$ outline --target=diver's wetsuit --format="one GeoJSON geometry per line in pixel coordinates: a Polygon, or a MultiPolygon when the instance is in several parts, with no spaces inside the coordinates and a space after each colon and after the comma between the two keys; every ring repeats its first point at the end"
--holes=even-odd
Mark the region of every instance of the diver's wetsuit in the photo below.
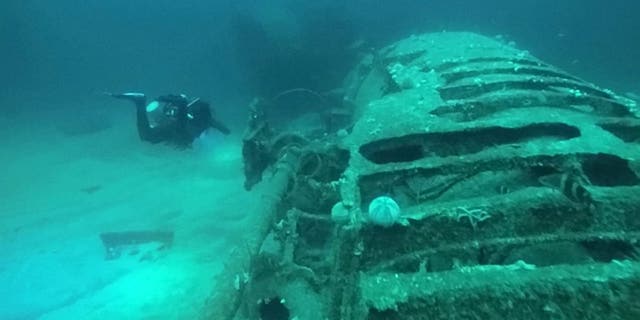
{"type": "Polygon", "coordinates": [[[123,93],[121,94],[108,94],[113,97],[132,101],[136,107],[137,130],[141,139],[152,143],[165,142],[170,142],[180,146],[189,146],[193,141],[197,137],[210,127],[214,128],[226,135],[231,131],[224,125],[213,117],[208,103],[197,99],[190,102],[185,95],[165,95],[159,97],[147,105],[146,95],[139,93],[123,93]],[[149,115],[155,115],[154,123],[150,123],[149,115]]]}

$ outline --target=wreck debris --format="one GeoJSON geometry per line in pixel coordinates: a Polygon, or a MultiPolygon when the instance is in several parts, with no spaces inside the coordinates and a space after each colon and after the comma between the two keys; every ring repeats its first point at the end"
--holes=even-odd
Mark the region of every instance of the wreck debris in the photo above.
{"type": "MultiPolygon", "coordinates": [[[[604,312],[619,319],[640,317],[640,305],[635,298],[640,292],[640,219],[636,216],[640,208],[640,110],[636,102],[571,75],[497,39],[470,33],[432,33],[409,37],[364,58],[347,78],[343,100],[354,121],[327,130],[321,135],[292,132],[264,135],[267,146],[294,146],[283,150],[297,150],[296,162],[278,182],[279,197],[268,205],[270,224],[259,233],[272,235],[274,250],[253,252],[252,261],[257,261],[240,298],[233,298],[236,308],[231,319],[249,319],[261,315],[256,301],[281,301],[292,317],[324,319],[413,319],[488,318],[495,314],[515,318],[579,318],[604,312]],[[393,198],[410,224],[385,227],[364,223],[368,204],[380,196],[393,198]]],[[[278,174],[281,153],[268,148],[269,166],[278,174]]]]}

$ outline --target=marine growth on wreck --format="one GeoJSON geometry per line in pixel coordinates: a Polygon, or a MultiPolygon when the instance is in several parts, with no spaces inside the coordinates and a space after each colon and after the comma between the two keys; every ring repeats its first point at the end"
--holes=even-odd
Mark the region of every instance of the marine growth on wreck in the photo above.
{"type": "Polygon", "coordinates": [[[640,265],[638,258],[640,231],[640,110],[637,103],[537,59],[533,54],[497,39],[473,33],[449,32],[411,36],[365,56],[346,78],[339,98],[326,98],[326,108],[277,127],[267,117],[274,101],[255,101],[244,143],[246,188],[253,188],[260,180],[269,191],[264,198],[264,219],[247,231],[247,246],[234,252],[209,303],[211,318],[220,319],[488,319],[492,318],[573,319],[606,313],[611,319],[640,317],[636,296],[640,295],[640,265]]]}

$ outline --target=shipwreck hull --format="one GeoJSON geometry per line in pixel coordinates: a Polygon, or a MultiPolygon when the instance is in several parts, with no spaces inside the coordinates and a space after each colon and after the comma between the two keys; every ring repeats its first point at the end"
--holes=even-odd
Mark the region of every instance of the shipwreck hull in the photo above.
{"type": "Polygon", "coordinates": [[[640,317],[640,269],[640,124],[638,104],[552,66],[505,42],[471,33],[437,33],[408,37],[365,58],[346,79],[344,100],[353,113],[353,124],[296,148],[298,164],[274,216],[275,225],[265,237],[273,243],[256,252],[250,278],[241,292],[246,305],[233,315],[238,319],[269,316],[260,305],[277,298],[292,317],[322,319],[579,318],[598,318],[605,311],[610,318],[633,319],[640,317]],[[401,208],[402,217],[391,227],[378,226],[367,219],[368,203],[380,196],[392,197],[401,208]]]}

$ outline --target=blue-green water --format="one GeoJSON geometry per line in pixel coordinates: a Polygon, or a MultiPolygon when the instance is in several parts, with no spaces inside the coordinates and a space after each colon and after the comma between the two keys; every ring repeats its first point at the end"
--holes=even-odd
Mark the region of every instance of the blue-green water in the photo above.
{"type": "Polygon", "coordinates": [[[255,87],[282,90],[292,87],[308,87],[318,90],[333,88],[353,60],[348,48],[355,41],[364,40],[367,46],[379,47],[412,33],[445,30],[470,30],[489,35],[503,35],[545,60],[593,81],[625,90],[639,90],[636,75],[640,72],[637,58],[640,54],[638,13],[640,5],[632,1],[527,0],[523,1],[494,0],[477,3],[462,0],[446,1],[420,1],[402,0],[389,5],[373,1],[315,1],[309,5],[296,1],[189,1],[178,4],[171,1],[116,1],[48,2],[34,1],[6,1],[2,2],[0,38],[3,44],[2,60],[4,73],[13,75],[2,79],[2,100],[33,94],[64,101],[71,95],[91,98],[91,93],[107,90],[141,90],[157,92],[189,91],[199,95],[205,94],[218,101],[245,101],[255,87]],[[282,70],[285,65],[297,68],[298,72],[282,70]],[[279,72],[269,69],[268,64],[276,64],[279,72]]]}
{"type": "Polygon", "coordinates": [[[469,31],[500,39],[576,76],[637,100],[640,91],[640,2],[625,0],[422,1],[412,0],[295,1],[113,0],[57,1],[7,0],[0,2],[0,158],[3,163],[0,180],[0,319],[193,319],[215,287],[213,278],[220,270],[231,247],[242,244],[242,233],[256,218],[251,216],[255,194],[244,190],[241,146],[251,99],[256,97],[273,98],[290,89],[303,88],[309,92],[339,92],[346,75],[363,56],[412,34],[446,31],[469,31]],[[104,92],[140,91],[152,96],[181,92],[210,102],[218,118],[231,128],[232,134],[224,137],[218,133],[199,135],[192,150],[141,142],[137,136],[133,106],[103,96],[104,92]],[[138,258],[105,261],[99,234],[131,230],[172,230],[176,241],[167,256],[138,258]]]}

